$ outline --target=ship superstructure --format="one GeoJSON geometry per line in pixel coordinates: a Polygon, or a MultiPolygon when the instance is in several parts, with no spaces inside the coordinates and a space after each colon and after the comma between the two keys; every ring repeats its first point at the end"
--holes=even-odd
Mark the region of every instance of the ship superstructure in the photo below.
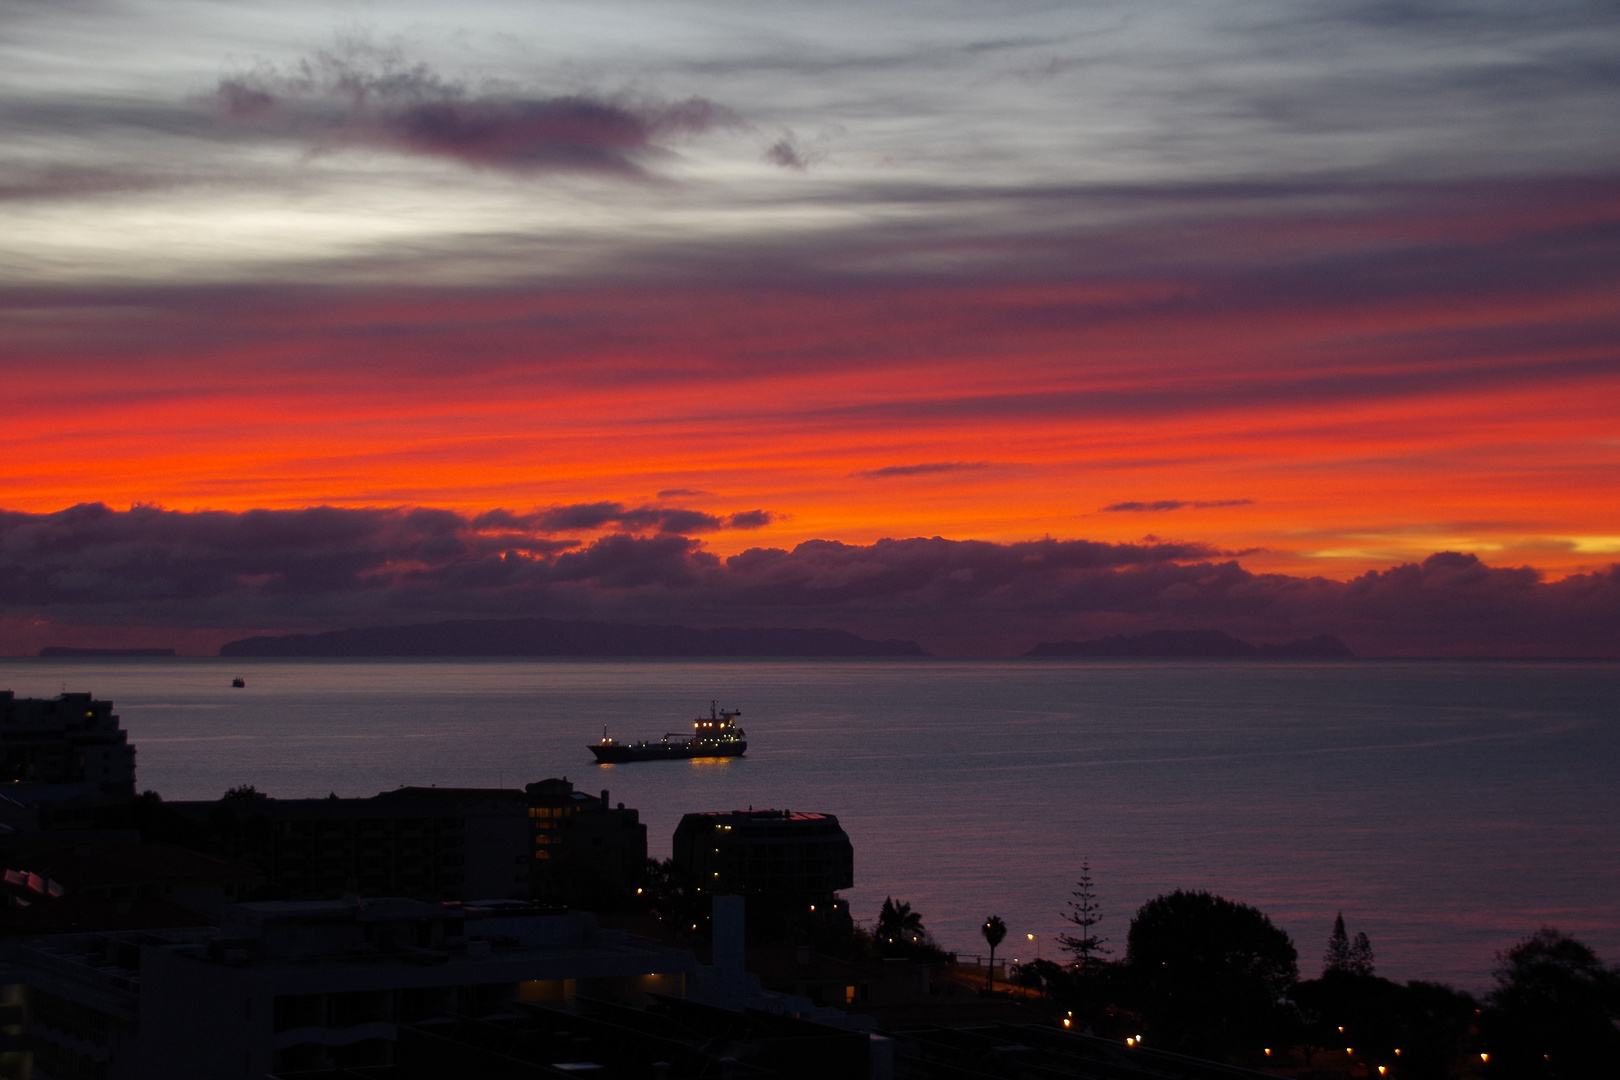
{"type": "Polygon", "coordinates": [[[697,758],[735,757],[743,755],[747,748],[745,731],[735,726],[735,719],[741,715],[741,710],[719,710],[717,700],[711,702],[710,716],[693,719],[691,733],[666,733],[659,741],[641,741],[625,744],[609,737],[605,725],[602,740],[589,746],[599,764],[654,760],[697,758]]]}

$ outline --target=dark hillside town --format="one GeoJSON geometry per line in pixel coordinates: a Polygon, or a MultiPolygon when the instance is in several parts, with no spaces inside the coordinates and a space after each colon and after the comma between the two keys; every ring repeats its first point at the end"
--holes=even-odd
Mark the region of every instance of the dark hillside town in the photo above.
{"type": "Polygon", "coordinates": [[[897,896],[859,917],[839,893],[855,885],[856,848],[833,812],[767,808],[686,811],[672,837],[672,859],[652,860],[638,810],[554,776],[511,789],[404,786],[366,798],[281,799],[243,784],[210,801],[171,801],[136,787],[136,755],[110,703],[76,691],[41,700],[0,691],[0,847],[5,893],[0,918],[0,1076],[8,1080],[405,1080],[544,1077],[937,1080],[1080,1078],[1596,1078],[1620,1068],[1620,974],[1580,941],[1544,926],[1501,951],[1493,989],[1480,997],[1432,981],[1395,982],[1377,975],[1376,944],[1340,916],[1324,931],[1321,962],[1255,907],[1190,886],[1160,895],[1128,917],[1109,908],[1107,872],[1077,852],[1072,895],[1052,898],[1071,930],[1056,937],[1060,958],[1007,962],[1005,942],[1035,939],[993,912],[983,919],[984,955],[945,951],[929,934],[926,914],[897,896]]]}

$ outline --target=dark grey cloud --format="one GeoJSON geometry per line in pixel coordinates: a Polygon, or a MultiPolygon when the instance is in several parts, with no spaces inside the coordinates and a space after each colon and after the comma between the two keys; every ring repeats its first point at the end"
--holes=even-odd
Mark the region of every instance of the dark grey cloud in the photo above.
{"type": "Polygon", "coordinates": [[[46,618],[54,624],[325,629],[467,616],[546,615],[705,625],[827,626],[879,637],[913,637],[935,652],[1019,653],[1037,641],[1159,629],[1218,628],[1260,641],[1336,633],[1362,654],[1620,655],[1620,565],[1550,583],[1529,567],[1493,567],[1466,553],[1446,552],[1344,581],[1255,572],[1204,544],[1155,541],[1127,544],[1048,539],[1009,543],[919,537],[854,544],[815,539],[788,549],[758,547],[721,559],[678,532],[612,533],[588,543],[524,533],[522,515],[495,513],[472,518],[438,509],[339,509],[179,513],[146,506],[117,512],[98,503],[44,515],[0,511],[0,616],[46,618]]]}
{"type": "Polygon", "coordinates": [[[936,462],[882,467],[877,469],[860,471],[849,475],[856,477],[875,479],[882,479],[985,469],[990,467],[990,462],[936,462]]]}
{"type": "Polygon", "coordinates": [[[549,534],[564,532],[610,528],[634,532],[649,531],[686,534],[712,532],[724,529],[756,529],[768,524],[775,518],[771,513],[759,509],[722,516],[685,508],[644,505],[631,508],[613,500],[551,507],[522,515],[499,509],[476,516],[471,523],[473,528],[520,530],[549,534]]]}
{"type": "Polygon", "coordinates": [[[174,179],[147,172],[122,171],[115,169],[57,166],[57,167],[0,169],[0,201],[23,201],[69,199],[158,190],[174,185],[174,179]]]}
{"type": "Polygon", "coordinates": [[[802,171],[808,168],[809,162],[795,144],[790,136],[784,135],[766,149],[763,156],[766,161],[783,167],[802,171]]]}
{"type": "Polygon", "coordinates": [[[1134,501],[1124,501],[1101,507],[1102,512],[1164,512],[1188,508],[1208,508],[1247,505],[1253,505],[1254,499],[1227,499],[1225,500],[1160,500],[1148,502],[1134,501]]]}
{"type": "Polygon", "coordinates": [[[321,52],[289,69],[267,66],[221,79],[210,99],[222,120],[247,129],[303,140],[317,150],[365,147],[454,160],[468,165],[520,172],[570,171],[643,177],[647,160],[665,152],[669,141],[738,122],[734,112],[699,96],[671,102],[644,95],[602,96],[580,93],[542,97],[508,89],[472,90],[390,50],[352,44],[345,48],[321,52]]]}
{"type": "Polygon", "coordinates": [[[786,131],[764,151],[763,160],[784,168],[800,171],[805,171],[825,158],[826,154],[825,150],[818,146],[814,147],[807,145],[792,131],[786,131]]]}

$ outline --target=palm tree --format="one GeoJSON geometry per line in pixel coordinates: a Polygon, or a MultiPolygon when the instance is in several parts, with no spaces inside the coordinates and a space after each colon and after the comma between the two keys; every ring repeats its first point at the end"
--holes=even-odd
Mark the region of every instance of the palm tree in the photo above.
{"type": "Polygon", "coordinates": [[[905,902],[896,902],[887,896],[877,921],[875,935],[880,945],[899,947],[916,944],[926,937],[927,932],[923,925],[920,913],[915,911],[905,902]]]}
{"type": "Polygon", "coordinates": [[[986,919],[981,929],[984,937],[990,947],[990,965],[987,971],[987,993],[993,991],[994,954],[996,949],[1006,936],[1007,928],[1000,916],[990,915],[986,919]]]}

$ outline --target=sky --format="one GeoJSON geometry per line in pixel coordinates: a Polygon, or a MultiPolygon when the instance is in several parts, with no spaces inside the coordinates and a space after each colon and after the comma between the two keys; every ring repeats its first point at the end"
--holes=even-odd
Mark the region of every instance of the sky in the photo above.
{"type": "Polygon", "coordinates": [[[970,656],[1018,653],[1043,640],[1208,626],[1262,641],[1335,633],[1364,655],[1620,655],[1620,10],[1607,3],[1290,2],[1036,3],[399,2],[0,0],[0,654],[63,645],[169,645],[200,653],[248,633],[519,615],[732,625],[826,625],[970,656]]]}

